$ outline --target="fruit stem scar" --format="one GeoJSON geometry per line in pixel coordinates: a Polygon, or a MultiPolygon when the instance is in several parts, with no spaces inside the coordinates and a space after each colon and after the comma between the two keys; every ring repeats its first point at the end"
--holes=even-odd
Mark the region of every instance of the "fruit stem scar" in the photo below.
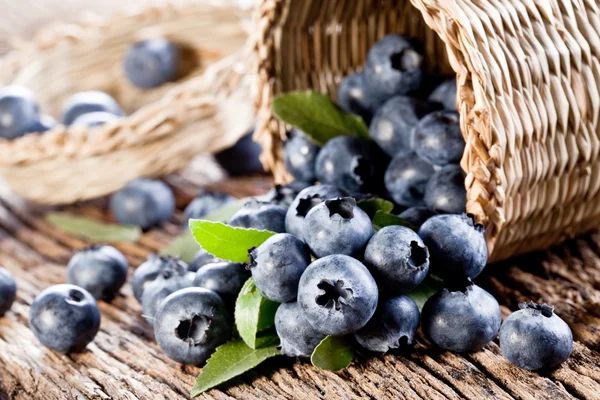
{"type": "Polygon", "coordinates": [[[176,336],[180,339],[186,342],[191,346],[196,346],[205,343],[207,339],[207,331],[212,321],[211,319],[204,315],[193,315],[191,319],[187,319],[180,322],[175,331],[176,336]]]}
{"type": "Polygon", "coordinates": [[[334,282],[324,279],[316,285],[318,288],[322,290],[322,294],[318,295],[315,300],[318,305],[322,307],[331,308],[335,307],[336,311],[340,311],[342,303],[349,299],[353,294],[352,289],[344,287],[344,283],[341,279],[334,282]]]}

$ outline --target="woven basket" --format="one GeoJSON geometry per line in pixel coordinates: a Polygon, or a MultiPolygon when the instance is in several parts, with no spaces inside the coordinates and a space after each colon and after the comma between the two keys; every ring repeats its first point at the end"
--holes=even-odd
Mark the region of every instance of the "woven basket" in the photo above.
{"type": "Polygon", "coordinates": [[[262,158],[278,180],[286,179],[280,146],[285,127],[272,115],[271,104],[274,95],[291,90],[314,89],[334,96],[340,79],[362,65],[370,45],[388,33],[398,33],[420,38],[425,45],[430,72],[456,73],[458,82],[458,106],[466,147],[461,166],[466,171],[467,211],[484,223],[492,261],[539,249],[600,225],[600,126],[599,121],[600,95],[600,7],[597,0],[419,0],[404,1],[347,0],[263,0],[260,8],[255,52],[258,56],[259,118],[256,137],[267,149],[262,158]]]}
{"type": "Polygon", "coordinates": [[[246,61],[251,50],[244,44],[247,39],[240,8],[216,7],[192,1],[186,1],[121,12],[107,19],[89,18],[80,24],[56,25],[41,31],[33,42],[22,45],[0,62],[0,85],[20,84],[34,90],[40,102],[42,111],[57,116],[65,99],[76,92],[95,89],[106,91],[117,99],[129,116],[96,129],[58,127],[41,135],[27,135],[17,140],[0,142],[0,174],[15,192],[30,200],[47,204],[62,204],[96,197],[115,191],[131,180],[140,176],[153,177],[170,173],[182,168],[198,153],[216,151],[231,145],[253,126],[254,114],[250,91],[252,86],[251,65],[246,61]],[[122,62],[127,47],[136,41],[154,37],[168,37],[182,49],[183,78],[155,89],[143,90],[135,88],[124,77],[122,62]]]}

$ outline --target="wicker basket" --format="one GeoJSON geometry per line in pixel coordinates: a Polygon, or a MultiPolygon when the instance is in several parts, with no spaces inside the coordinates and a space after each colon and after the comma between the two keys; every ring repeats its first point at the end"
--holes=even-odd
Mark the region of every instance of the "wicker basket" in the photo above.
{"type": "Polygon", "coordinates": [[[43,111],[57,116],[65,99],[78,91],[98,89],[113,95],[130,116],[89,132],[86,128],[60,126],[42,135],[30,135],[11,141],[0,141],[0,173],[14,191],[27,199],[46,204],[61,204],[97,197],[117,190],[132,179],[141,176],[153,177],[170,173],[182,168],[198,153],[215,151],[231,145],[251,127],[254,121],[254,111],[250,91],[252,84],[251,65],[246,61],[251,50],[246,46],[247,36],[240,9],[227,6],[215,7],[194,0],[124,11],[107,19],[89,18],[84,23],[52,26],[41,31],[33,42],[22,45],[0,62],[0,85],[21,84],[33,90],[38,97],[43,111]],[[131,85],[124,76],[121,63],[127,47],[138,40],[165,36],[179,45],[183,55],[183,78],[152,90],[140,90],[131,85]]]}
{"type": "Polygon", "coordinates": [[[258,56],[259,118],[256,138],[267,148],[263,160],[279,180],[286,180],[280,145],[285,128],[271,113],[272,96],[289,90],[315,89],[334,96],[340,78],[363,65],[369,47],[378,39],[390,32],[410,35],[424,40],[431,70],[444,73],[456,72],[458,81],[458,108],[461,115],[461,128],[467,145],[461,164],[466,173],[467,210],[485,224],[491,260],[500,260],[519,253],[540,249],[600,225],[600,120],[600,7],[596,0],[426,0],[397,1],[355,0],[263,0],[260,9],[255,51],[258,56]]]}

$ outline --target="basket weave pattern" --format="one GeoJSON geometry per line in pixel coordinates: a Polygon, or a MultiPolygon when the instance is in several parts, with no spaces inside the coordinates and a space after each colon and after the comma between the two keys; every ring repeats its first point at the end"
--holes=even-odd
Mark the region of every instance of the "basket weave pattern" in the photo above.
{"type": "Polygon", "coordinates": [[[528,251],[542,249],[567,237],[600,225],[600,124],[598,119],[600,110],[600,6],[593,0],[486,0],[334,1],[263,0],[259,12],[259,35],[254,45],[258,59],[259,96],[257,100],[260,124],[255,137],[270,150],[264,154],[264,161],[280,181],[286,179],[280,145],[285,128],[272,116],[271,101],[275,95],[289,90],[314,89],[334,96],[340,79],[362,65],[370,46],[387,33],[400,33],[419,38],[425,43],[430,72],[456,72],[458,85],[458,106],[466,147],[461,166],[467,173],[467,210],[484,223],[492,261],[528,251]]]}

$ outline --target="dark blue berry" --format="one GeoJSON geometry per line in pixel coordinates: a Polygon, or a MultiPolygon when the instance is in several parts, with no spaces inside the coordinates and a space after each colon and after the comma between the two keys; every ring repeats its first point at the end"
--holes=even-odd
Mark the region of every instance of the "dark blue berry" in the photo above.
{"type": "Polygon", "coordinates": [[[4,268],[0,268],[0,318],[10,309],[16,298],[16,294],[17,290],[16,283],[14,279],[10,273],[4,268]]]}
{"type": "Polygon", "coordinates": [[[298,302],[305,317],[316,331],[329,335],[345,335],[356,331],[366,325],[373,315],[376,309],[378,300],[378,289],[375,281],[366,267],[359,261],[351,257],[343,255],[334,255],[321,258],[309,265],[302,276],[299,285],[298,302]]]}
{"type": "Polygon", "coordinates": [[[287,171],[298,181],[313,183],[316,179],[315,166],[316,160],[320,147],[301,131],[295,129],[288,132],[287,139],[284,143],[284,161],[287,171]]]}
{"type": "Polygon", "coordinates": [[[364,327],[353,334],[359,345],[368,350],[374,352],[385,353],[391,350],[404,350],[413,344],[415,333],[419,325],[420,314],[417,306],[413,299],[405,295],[400,296],[387,299],[381,300],[374,315],[364,327]]]}
{"type": "Polygon", "coordinates": [[[536,304],[532,302],[528,304],[524,303],[519,304],[520,310],[513,313],[506,318],[500,330],[500,346],[504,355],[512,364],[525,369],[534,371],[554,369],[567,360],[572,351],[573,343],[572,333],[568,325],[553,312],[555,308],[544,304],[536,304]]]}
{"type": "Polygon", "coordinates": [[[449,214],[435,216],[426,221],[419,230],[419,234],[429,251],[431,259],[431,268],[433,273],[447,280],[463,279],[468,278],[472,279],[479,275],[486,266],[488,255],[487,246],[484,235],[484,230],[481,225],[475,224],[471,216],[449,214]]]}
{"type": "Polygon", "coordinates": [[[327,336],[319,332],[313,328],[296,302],[280,304],[275,315],[275,328],[280,341],[281,352],[288,357],[301,357],[306,358],[310,357],[317,346],[327,336]]]}
{"type": "Polygon", "coordinates": [[[193,281],[188,274],[187,265],[184,263],[170,263],[167,265],[163,265],[157,277],[153,280],[145,285],[142,292],[142,302],[143,315],[151,326],[154,324],[156,313],[164,299],[171,294],[179,290],[189,287],[193,285],[193,281]]]}
{"type": "Polygon", "coordinates": [[[36,124],[40,119],[38,102],[31,91],[21,86],[15,85],[0,88],[0,137],[7,139],[14,139],[30,132],[35,132],[35,128],[36,124]]]}
{"type": "Polygon", "coordinates": [[[143,229],[148,229],[158,225],[167,221],[172,217],[175,207],[175,198],[171,189],[162,181],[145,179],[138,179],[131,182],[122,189],[111,196],[110,203],[110,208],[116,220],[122,224],[139,226],[143,229]]]}
{"type": "Polygon", "coordinates": [[[249,253],[249,267],[257,288],[270,300],[282,303],[296,300],[300,277],[311,261],[310,253],[304,242],[292,235],[283,233],[272,236],[257,248],[252,249],[249,253]]]}
{"type": "Polygon", "coordinates": [[[304,227],[304,239],[314,255],[318,258],[335,254],[342,254],[350,256],[356,256],[360,254],[373,234],[373,229],[370,217],[356,205],[356,199],[349,197],[327,200],[311,209],[305,218],[304,227]]]}
{"type": "Polygon", "coordinates": [[[456,79],[451,79],[445,81],[441,84],[433,91],[429,97],[429,101],[438,103],[443,105],[444,108],[448,110],[457,111],[457,84],[456,79]]]}
{"type": "Polygon", "coordinates": [[[459,214],[465,212],[466,200],[466,196],[465,181],[466,175],[459,165],[447,165],[434,173],[425,188],[425,194],[424,198],[426,206],[439,213],[459,214]]]}
{"type": "Polygon", "coordinates": [[[162,256],[155,254],[150,254],[146,261],[136,268],[132,277],[131,283],[134,295],[137,300],[141,302],[144,290],[148,285],[156,279],[164,270],[168,274],[184,276],[189,267],[182,261],[177,258],[168,256],[162,256]]]}
{"type": "Polygon", "coordinates": [[[205,288],[216,292],[226,303],[230,305],[234,303],[241,289],[246,281],[250,278],[251,274],[246,269],[244,264],[224,261],[206,265],[197,271],[193,282],[193,286],[205,288]]]}
{"type": "Polygon", "coordinates": [[[83,92],[80,92],[70,97],[66,102],[63,111],[62,122],[66,125],[70,125],[82,115],[94,112],[106,112],[120,117],[125,115],[119,104],[117,103],[115,99],[106,93],[99,91],[87,91],[83,92]]]}
{"type": "Polygon", "coordinates": [[[414,128],[412,144],[415,151],[419,156],[431,164],[437,165],[441,166],[460,162],[464,152],[465,142],[460,129],[459,120],[459,114],[454,111],[449,111],[445,110],[432,113],[423,118],[414,128]]]}
{"type": "Polygon", "coordinates": [[[189,204],[185,209],[182,221],[183,224],[186,228],[190,219],[201,219],[210,213],[220,208],[227,203],[232,201],[234,198],[227,193],[219,192],[201,191],[189,204]]]}
{"type": "Polygon", "coordinates": [[[104,125],[105,124],[114,122],[121,118],[121,117],[111,113],[107,112],[99,111],[95,111],[97,112],[92,112],[81,115],[74,120],[71,125],[74,126],[78,126],[90,128],[96,128],[104,125]]]}
{"type": "Polygon", "coordinates": [[[232,336],[233,320],[221,298],[215,293],[209,290],[201,288],[188,288],[177,291],[165,298],[157,313],[154,328],[155,337],[160,348],[172,359],[180,363],[188,365],[197,365],[207,360],[217,347],[227,341],[232,336]]]}
{"type": "Polygon", "coordinates": [[[269,203],[259,201],[255,199],[251,199],[239,210],[234,214],[229,222],[230,225],[235,227],[250,228],[260,230],[267,230],[278,233],[285,233],[285,220],[287,209],[284,207],[269,203]]]}
{"type": "Polygon", "coordinates": [[[495,338],[500,328],[501,320],[501,311],[498,303],[494,297],[486,291],[471,283],[470,283],[461,287],[441,290],[428,299],[424,306],[421,314],[423,331],[427,338],[439,347],[443,349],[459,353],[475,352],[481,349],[495,338]]]}
{"type": "Polygon", "coordinates": [[[134,86],[145,89],[157,87],[175,79],[178,75],[180,63],[180,53],[176,45],[164,38],[156,38],[142,41],[135,43],[128,50],[124,62],[124,71],[127,78],[134,86]]]}
{"type": "Polygon", "coordinates": [[[364,261],[366,265],[376,278],[378,282],[392,293],[399,294],[407,292],[418,286],[427,276],[429,269],[429,252],[420,237],[413,230],[400,226],[389,226],[381,229],[371,238],[365,250],[364,261]]]}
{"type": "Polygon", "coordinates": [[[96,302],[92,295],[80,287],[67,284],[62,284],[49,287],[43,291],[36,297],[31,306],[29,318],[30,327],[37,339],[45,346],[61,353],[70,353],[82,351],[94,338],[99,331],[101,315],[96,302]]]}
{"type": "Polygon", "coordinates": [[[192,272],[196,272],[202,267],[206,265],[222,261],[217,258],[203,249],[200,249],[194,256],[188,267],[188,271],[192,272]]]}
{"type": "Polygon", "coordinates": [[[349,112],[359,115],[368,123],[376,111],[387,98],[387,95],[381,95],[374,91],[368,86],[367,81],[363,73],[353,73],[347,76],[342,80],[338,89],[338,102],[342,108],[349,112]]]}
{"type": "Polygon", "coordinates": [[[433,166],[417,156],[414,152],[404,155],[400,154],[393,159],[386,170],[384,180],[386,189],[395,202],[401,206],[408,207],[424,206],[425,202],[424,197],[426,188],[429,181],[435,172],[433,166]]]}
{"type": "Polygon", "coordinates": [[[253,131],[243,137],[232,147],[221,151],[215,154],[215,158],[222,168],[226,170],[231,175],[243,175],[264,172],[264,168],[260,160],[260,156],[262,152],[262,147],[252,139],[253,131]]]}
{"type": "Polygon", "coordinates": [[[399,216],[418,228],[427,220],[437,214],[436,212],[426,207],[412,207],[403,211],[399,216]]]}
{"type": "Polygon", "coordinates": [[[109,301],[115,297],[127,279],[128,265],[127,261],[120,251],[110,246],[92,246],[76,253],[71,259],[67,268],[67,280],[70,284],[81,287],[90,293],[94,298],[109,301]]]}

